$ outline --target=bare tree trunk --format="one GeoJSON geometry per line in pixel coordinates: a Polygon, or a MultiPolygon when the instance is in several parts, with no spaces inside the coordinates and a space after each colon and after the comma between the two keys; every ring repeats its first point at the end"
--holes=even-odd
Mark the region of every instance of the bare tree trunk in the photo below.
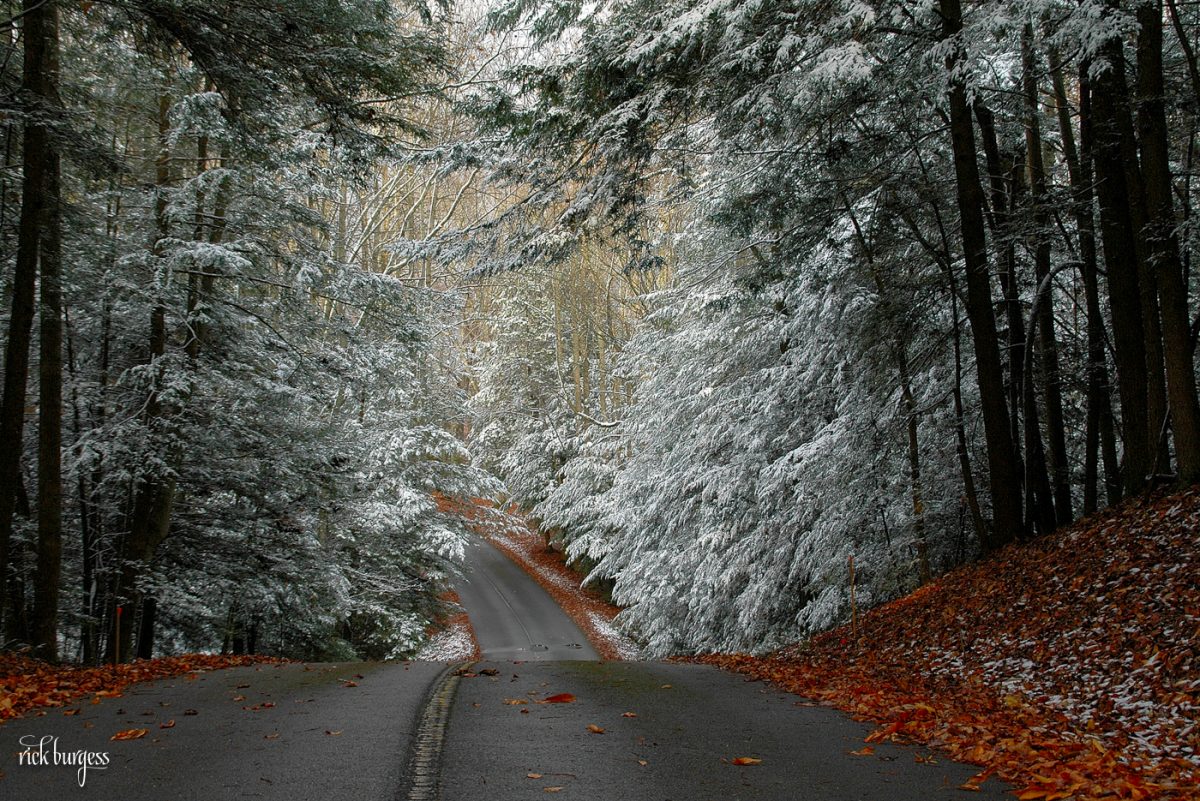
{"type": "MultiPolygon", "coordinates": [[[[1050,476],[1053,486],[1053,508],[1055,523],[1063,526],[1073,520],[1072,503],[1061,388],[1061,377],[1053,313],[1053,287],[1049,286],[1048,300],[1038,306],[1038,349],[1041,367],[1049,449],[1050,476]]],[[[1034,231],[1035,274],[1039,285],[1050,275],[1051,252],[1045,168],[1043,163],[1039,111],[1039,89],[1034,70],[1033,26],[1028,22],[1022,32],[1022,76],[1025,105],[1026,156],[1029,172],[1034,231]]]]}
{"type": "Polygon", "coordinates": [[[1052,48],[1048,53],[1061,141],[1073,198],[1072,211],[1075,218],[1080,260],[1080,275],[1084,288],[1087,334],[1086,403],[1083,514],[1090,514],[1098,509],[1099,470],[1102,453],[1107,501],[1111,506],[1120,500],[1119,466],[1117,462],[1105,349],[1106,331],[1099,298],[1097,254],[1094,225],[1091,162],[1090,91],[1087,75],[1089,66],[1086,60],[1080,64],[1079,92],[1080,138],[1081,155],[1077,150],[1061,60],[1052,48]]]}
{"type": "MultiPolygon", "coordinates": [[[[58,659],[58,618],[62,547],[62,398],[63,346],[61,280],[61,246],[59,200],[59,161],[56,153],[52,153],[47,172],[47,205],[45,210],[40,259],[40,307],[38,489],[38,538],[32,626],[33,644],[42,658],[52,662],[58,659]]],[[[56,29],[56,19],[46,25],[56,29]]]]}
{"type": "MultiPolygon", "coordinates": [[[[137,587],[138,580],[157,548],[167,536],[174,499],[175,483],[173,479],[160,476],[143,476],[137,481],[123,555],[115,590],[116,602],[124,608],[113,640],[123,658],[130,658],[136,612],[144,600],[137,587]]],[[[156,162],[156,198],[155,202],[156,240],[153,247],[156,256],[161,256],[161,241],[170,233],[167,217],[167,189],[170,183],[170,97],[164,94],[159,97],[159,153],[156,162]]],[[[151,389],[145,405],[145,423],[152,436],[163,413],[157,385],[161,378],[167,341],[165,300],[157,296],[150,318],[150,363],[154,368],[151,389]]],[[[110,646],[108,657],[114,656],[110,646]]]]}
{"type": "Polygon", "coordinates": [[[1136,153],[1125,73],[1125,60],[1120,39],[1114,37],[1103,46],[1101,53],[1108,65],[1091,86],[1093,134],[1092,156],[1096,172],[1103,252],[1107,273],[1113,337],[1121,410],[1121,424],[1124,454],[1122,469],[1123,494],[1139,494],[1147,485],[1153,462],[1153,443],[1149,435],[1151,414],[1148,409],[1148,383],[1146,337],[1141,298],[1137,234],[1138,226],[1134,211],[1141,202],[1141,191],[1128,167],[1127,160],[1133,159],[1132,169],[1136,171],[1136,153]]]}
{"type": "MultiPolygon", "coordinates": [[[[23,96],[41,107],[27,118],[23,128],[22,197],[5,363],[3,398],[0,404],[0,467],[0,588],[7,587],[10,543],[13,519],[23,487],[20,466],[21,461],[35,291],[41,242],[40,232],[49,199],[46,195],[47,173],[51,166],[53,148],[44,116],[56,103],[56,90],[50,64],[51,38],[55,32],[49,18],[57,14],[54,0],[23,0],[23,36],[25,40],[22,85],[23,96]]],[[[17,604],[14,598],[11,604],[0,602],[0,616],[10,604],[15,617],[17,604]]],[[[8,593],[0,590],[6,601],[8,593]]]]}
{"type": "MultiPolygon", "coordinates": [[[[1197,397],[1195,374],[1190,349],[1187,292],[1175,229],[1177,224],[1173,204],[1167,125],[1164,106],[1162,0],[1140,4],[1137,11],[1140,27],[1137,50],[1138,72],[1138,122],[1146,203],[1146,239],[1152,278],[1142,290],[1152,296],[1149,310],[1152,320],[1157,320],[1160,303],[1163,353],[1172,426],[1180,479],[1188,484],[1200,481],[1200,401],[1197,397]]],[[[1157,436],[1152,428],[1149,435],[1157,436]]]]}

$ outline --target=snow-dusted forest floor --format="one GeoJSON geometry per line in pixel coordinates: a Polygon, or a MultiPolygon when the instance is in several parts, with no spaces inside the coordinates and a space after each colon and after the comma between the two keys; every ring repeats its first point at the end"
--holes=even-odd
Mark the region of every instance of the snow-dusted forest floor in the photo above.
{"type": "Polygon", "coordinates": [[[455,662],[472,660],[479,658],[480,652],[471,622],[465,611],[462,611],[457,593],[448,590],[441,598],[459,610],[442,621],[413,658],[420,661],[434,661],[455,662]]]}
{"type": "Polygon", "coordinates": [[[983,766],[978,780],[994,775],[1017,784],[1020,799],[1200,798],[1200,557],[1200,491],[1131,501],[1091,516],[1040,540],[1011,546],[978,563],[952,572],[912,594],[861,615],[856,634],[849,625],[761,658],[743,655],[706,657],[702,660],[741,671],[881,724],[872,738],[914,741],[940,748],[957,759],[983,766]]]}

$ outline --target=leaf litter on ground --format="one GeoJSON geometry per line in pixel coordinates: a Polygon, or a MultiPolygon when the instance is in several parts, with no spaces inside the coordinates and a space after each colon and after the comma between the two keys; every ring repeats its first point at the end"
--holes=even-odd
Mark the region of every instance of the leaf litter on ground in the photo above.
{"type": "Polygon", "coordinates": [[[1033,541],[1011,545],[978,563],[953,571],[912,593],[861,615],[856,638],[848,625],[761,657],[741,654],[698,657],[700,661],[736,670],[879,724],[866,741],[901,740],[935,747],[956,759],[987,768],[960,789],[971,790],[992,775],[1016,785],[1017,798],[1027,800],[1200,799],[1200,537],[1200,488],[1175,494],[1133,499],[1033,541]]]}

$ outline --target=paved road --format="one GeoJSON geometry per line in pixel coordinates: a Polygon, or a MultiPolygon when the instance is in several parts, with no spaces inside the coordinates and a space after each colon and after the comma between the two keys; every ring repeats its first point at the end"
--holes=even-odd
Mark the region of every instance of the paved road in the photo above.
{"type": "MultiPolygon", "coordinates": [[[[913,801],[967,796],[955,788],[976,771],[914,749],[883,744],[859,756],[868,728],[830,710],[704,665],[601,662],[550,597],[489,545],[472,547],[460,595],[471,616],[486,659],[459,678],[440,663],[259,666],[139,685],[121,697],[77,705],[78,716],[55,710],[0,725],[0,801],[227,801],[234,798],[279,801],[511,801],[555,797],[598,801],[913,801]],[[109,752],[108,768],[89,771],[83,789],[72,766],[29,767],[15,764],[22,736],[56,737],[59,752],[109,752]],[[149,728],[144,739],[113,743],[110,735],[128,728],[149,728]],[[575,697],[570,703],[537,703],[562,692],[575,697]],[[763,760],[746,768],[731,764],[739,756],[763,760]]],[[[970,798],[1004,798],[1004,786],[990,780],[970,798]]]]}
{"type": "Polygon", "coordinates": [[[404,782],[412,736],[429,687],[447,666],[433,663],[370,663],[246,667],[201,674],[196,680],[174,679],[133,686],[122,697],[71,706],[82,711],[77,716],[64,716],[61,709],[49,709],[44,717],[29,716],[0,725],[0,801],[229,801],[233,799],[266,799],[276,801],[392,800],[404,782]],[[88,771],[84,788],[78,787],[75,767],[18,765],[16,755],[22,737],[56,737],[59,752],[90,751],[110,754],[108,768],[88,771]],[[145,739],[110,742],[112,734],[133,728],[149,728],[145,739]],[[161,730],[159,724],[172,720],[175,727],[161,730]]]}
{"type": "Polygon", "coordinates": [[[546,788],[560,787],[561,799],[652,801],[928,801],[941,798],[1011,799],[999,782],[985,781],[980,792],[967,793],[956,789],[979,769],[932,757],[928,751],[877,743],[868,755],[854,755],[871,729],[833,710],[814,705],[738,675],[705,666],[666,663],[542,662],[518,664],[494,662],[477,665],[475,676],[461,679],[445,739],[443,793],[445,801],[513,801],[546,797],[546,788]],[[561,692],[577,698],[573,703],[536,703],[561,692]],[[761,765],[741,767],[731,764],[738,756],[762,759],[761,765]],[[487,669],[500,671],[495,677],[477,672],[487,669]]]}
{"type": "Polygon", "coordinates": [[[599,660],[598,655],[581,631],[550,596],[507,557],[485,541],[476,539],[468,548],[464,579],[457,584],[456,589],[472,623],[484,657],[489,659],[542,661],[559,660],[599,660]]]}

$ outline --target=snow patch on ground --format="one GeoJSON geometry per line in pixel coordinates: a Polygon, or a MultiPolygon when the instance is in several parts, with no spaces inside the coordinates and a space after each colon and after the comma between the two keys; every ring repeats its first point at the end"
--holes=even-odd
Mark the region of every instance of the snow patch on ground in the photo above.
{"type": "Polygon", "coordinates": [[[588,611],[589,619],[597,635],[608,641],[619,655],[620,659],[627,661],[635,661],[641,658],[641,650],[636,643],[617,629],[610,620],[596,612],[588,611]]]}
{"type": "Polygon", "coordinates": [[[434,635],[417,653],[414,658],[419,661],[459,662],[468,660],[473,658],[476,648],[475,640],[469,627],[464,622],[457,622],[434,635]]]}

